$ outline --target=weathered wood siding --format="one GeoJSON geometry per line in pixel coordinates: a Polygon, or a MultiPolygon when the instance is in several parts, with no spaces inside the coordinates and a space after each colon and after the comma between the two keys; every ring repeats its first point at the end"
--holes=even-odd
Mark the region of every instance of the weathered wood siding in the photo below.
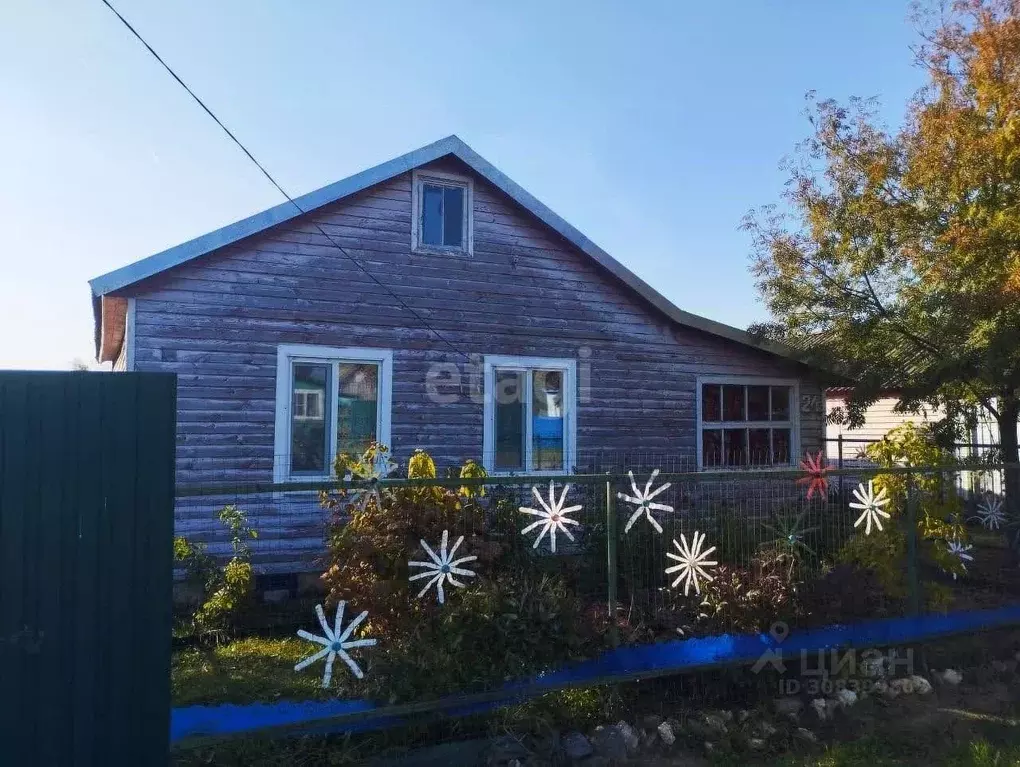
{"type": "MultiPolygon", "coordinates": [[[[408,173],[309,215],[449,342],[440,341],[325,239],[305,217],[131,287],[136,303],[133,333],[135,369],[178,373],[179,399],[177,482],[271,482],[273,466],[276,358],[278,344],[381,347],[394,350],[392,443],[398,457],[423,446],[444,466],[481,455],[484,407],[468,397],[468,376],[463,376],[459,403],[435,405],[426,396],[426,374],[432,362],[468,363],[462,355],[505,354],[573,358],[590,364],[590,401],[580,403],[577,424],[578,461],[582,464],[600,454],[671,456],[671,465],[693,467],[695,459],[695,380],[701,373],[797,377],[803,370],[778,358],[692,329],[676,327],[571,245],[481,178],[474,178],[474,256],[424,255],[411,253],[411,177],[408,173]]],[[[290,566],[295,554],[320,549],[323,519],[315,505],[289,509],[267,498],[243,501],[262,529],[261,551],[275,550],[278,567],[290,566]]],[[[802,381],[801,450],[817,450],[823,447],[824,409],[820,387],[802,381]]],[[[178,509],[178,532],[218,541],[218,525],[205,505],[182,502],[178,509]]],[[[469,174],[459,163],[440,161],[434,167],[469,174]]]]}

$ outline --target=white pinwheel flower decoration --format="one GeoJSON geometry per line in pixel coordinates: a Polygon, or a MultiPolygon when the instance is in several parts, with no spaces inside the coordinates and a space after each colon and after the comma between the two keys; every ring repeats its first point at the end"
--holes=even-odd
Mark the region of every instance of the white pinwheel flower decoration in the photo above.
{"type": "Polygon", "coordinates": [[[680,573],[675,581],[670,585],[674,588],[684,581],[684,596],[688,595],[692,584],[696,593],[700,597],[700,588],[699,577],[709,583],[715,579],[704,569],[719,564],[715,561],[706,560],[716,549],[714,546],[704,551],[700,551],[705,541],[705,534],[695,531],[690,547],[682,532],[680,542],[673,540],[674,545],[680,553],[667,552],[667,557],[680,563],[665,570],[665,574],[680,573]]]}
{"type": "MultiPolygon", "coordinates": [[[[973,557],[968,552],[972,550],[973,546],[969,544],[964,544],[958,540],[947,542],[948,553],[955,556],[960,560],[962,570],[967,573],[966,562],[973,562],[973,557]]],[[[952,573],[954,581],[957,579],[957,573],[952,573]]]]}
{"type": "Polygon", "coordinates": [[[632,505],[637,507],[629,519],[624,530],[625,534],[629,533],[634,524],[643,514],[657,532],[661,534],[663,530],[661,526],[651,513],[653,509],[672,513],[675,509],[669,505],[652,501],[653,499],[669,488],[672,483],[667,483],[654,490],[650,489],[659,473],[659,469],[655,469],[652,473],[643,490],[639,490],[632,471],[627,471],[631,482],[633,495],[629,495],[622,492],[618,493],[617,497],[632,505]]]}
{"type": "Polygon", "coordinates": [[[990,530],[997,530],[1006,520],[1003,508],[1003,502],[993,496],[987,495],[977,507],[977,514],[973,519],[979,520],[984,528],[990,530]]]}
{"type": "Polygon", "coordinates": [[[353,503],[358,507],[363,512],[370,499],[375,499],[377,507],[381,507],[381,496],[378,485],[379,481],[388,477],[398,467],[397,463],[391,461],[385,453],[378,454],[370,468],[361,470],[356,473],[348,472],[344,478],[346,482],[355,479],[369,483],[350,490],[350,495],[353,503]]]}
{"type": "Polygon", "coordinates": [[[458,538],[451,549],[447,553],[448,537],[448,530],[443,530],[439,555],[423,540],[419,540],[421,544],[431,561],[409,561],[408,566],[426,568],[426,571],[410,576],[409,580],[414,581],[426,578],[430,579],[416,596],[421,598],[432,586],[436,585],[439,604],[444,604],[445,598],[443,585],[444,581],[458,588],[464,588],[466,584],[460,582],[453,578],[454,574],[466,577],[474,577],[477,573],[458,566],[478,558],[474,555],[453,559],[454,554],[463,541],[464,535],[458,538]]]}
{"type": "Polygon", "coordinates": [[[346,651],[354,648],[375,646],[377,640],[372,638],[349,640],[350,636],[368,615],[368,611],[364,611],[359,615],[343,630],[343,620],[346,602],[341,600],[338,605],[333,629],[328,625],[321,605],[316,605],[315,610],[325,636],[318,636],[304,630],[298,630],[297,635],[307,640],[322,645],[323,649],[295,665],[294,670],[300,671],[315,662],[325,657],[326,661],[322,684],[322,688],[328,688],[332,675],[332,670],[335,659],[338,655],[342,659],[358,679],[362,679],[364,675],[360,667],[346,651]]]}
{"type": "Polygon", "coordinates": [[[883,530],[881,518],[889,519],[890,515],[881,508],[889,503],[890,499],[886,497],[886,489],[882,488],[876,496],[874,492],[874,481],[870,479],[866,490],[862,482],[853,492],[854,497],[858,499],[858,503],[849,503],[850,508],[863,511],[854,524],[855,529],[866,521],[865,535],[870,535],[873,523],[879,531],[883,530]]]}
{"type": "Polygon", "coordinates": [[[554,481],[550,481],[549,488],[549,503],[544,500],[536,487],[532,486],[532,493],[541,506],[541,510],[528,507],[518,507],[521,513],[537,516],[539,520],[527,526],[522,530],[522,534],[526,534],[536,528],[541,527],[541,531],[533,544],[533,548],[537,548],[547,533],[550,533],[550,546],[552,554],[556,552],[556,535],[557,529],[562,530],[569,540],[574,541],[574,537],[567,528],[567,524],[579,526],[579,522],[566,516],[566,515],[582,509],[583,505],[575,505],[567,508],[563,508],[570,485],[566,483],[558,500],[555,496],[554,481]]]}

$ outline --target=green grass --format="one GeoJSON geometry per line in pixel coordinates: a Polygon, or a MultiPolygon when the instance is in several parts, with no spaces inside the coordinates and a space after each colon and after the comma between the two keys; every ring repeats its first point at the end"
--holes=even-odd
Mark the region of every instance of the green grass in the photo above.
{"type": "Polygon", "coordinates": [[[829,746],[821,755],[799,756],[789,756],[776,763],[784,767],[893,767],[899,765],[925,765],[936,764],[948,767],[1004,767],[1010,765],[1020,765],[1020,745],[1012,744],[998,746],[982,738],[941,750],[932,747],[940,741],[937,737],[924,743],[911,743],[888,740],[876,737],[869,737],[857,741],[829,746]]]}
{"type": "Polygon", "coordinates": [[[345,695],[345,691],[336,685],[343,683],[343,675],[335,675],[332,688],[324,691],[321,686],[322,665],[311,667],[300,672],[294,672],[294,665],[309,654],[309,643],[297,638],[256,638],[241,639],[217,645],[202,645],[176,651],[172,660],[172,699],[175,706],[209,703],[240,703],[286,699],[326,699],[345,695]]]}

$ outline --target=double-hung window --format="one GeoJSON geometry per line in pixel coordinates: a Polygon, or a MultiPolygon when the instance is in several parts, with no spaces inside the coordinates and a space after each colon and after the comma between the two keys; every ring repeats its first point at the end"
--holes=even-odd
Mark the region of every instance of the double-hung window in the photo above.
{"type": "Polygon", "coordinates": [[[360,454],[374,441],[390,444],[390,409],[392,378],[392,353],[388,350],[307,346],[280,346],[278,353],[274,474],[276,481],[329,477],[336,454],[344,452],[360,454]]]}
{"type": "Polygon", "coordinates": [[[412,204],[414,216],[412,222],[412,249],[417,252],[462,253],[472,254],[473,250],[473,184],[470,178],[439,172],[415,171],[413,175],[412,204]]]}
{"type": "Polygon", "coordinates": [[[486,356],[484,366],[484,421],[483,450],[484,464],[489,473],[561,473],[571,470],[574,462],[576,439],[576,366],[575,360],[523,357],[486,356]]]}
{"type": "Polygon", "coordinates": [[[738,377],[703,377],[698,379],[698,448],[699,466],[706,468],[737,468],[791,465],[799,452],[797,422],[798,389],[796,382],[738,377]]]}

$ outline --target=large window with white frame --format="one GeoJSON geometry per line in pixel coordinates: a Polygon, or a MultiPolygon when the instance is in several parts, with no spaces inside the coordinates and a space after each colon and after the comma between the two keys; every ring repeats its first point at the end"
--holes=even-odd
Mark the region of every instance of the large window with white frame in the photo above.
{"type": "Polygon", "coordinates": [[[799,452],[798,420],[797,415],[798,389],[796,381],[735,377],[703,377],[698,379],[698,451],[699,465],[704,468],[743,468],[791,465],[799,452]]]}
{"type": "Polygon", "coordinates": [[[287,345],[278,348],[274,476],[276,480],[328,477],[332,470],[333,460],[338,453],[360,454],[374,441],[390,444],[390,410],[392,383],[392,352],[388,350],[287,345]]]}
{"type": "Polygon", "coordinates": [[[415,171],[413,175],[412,198],[412,249],[417,252],[462,253],[473,254],[473,181],[468,177],[435,171],[415,171]]]}
{"type": "Polygon", "coordinates": [[[483,455],[485,468],[491,473],[561,473],[572,469],[576,447],[576,364],[574,360],[530,357],[486,356],[484,366],[484,426],[483,455]]]}

